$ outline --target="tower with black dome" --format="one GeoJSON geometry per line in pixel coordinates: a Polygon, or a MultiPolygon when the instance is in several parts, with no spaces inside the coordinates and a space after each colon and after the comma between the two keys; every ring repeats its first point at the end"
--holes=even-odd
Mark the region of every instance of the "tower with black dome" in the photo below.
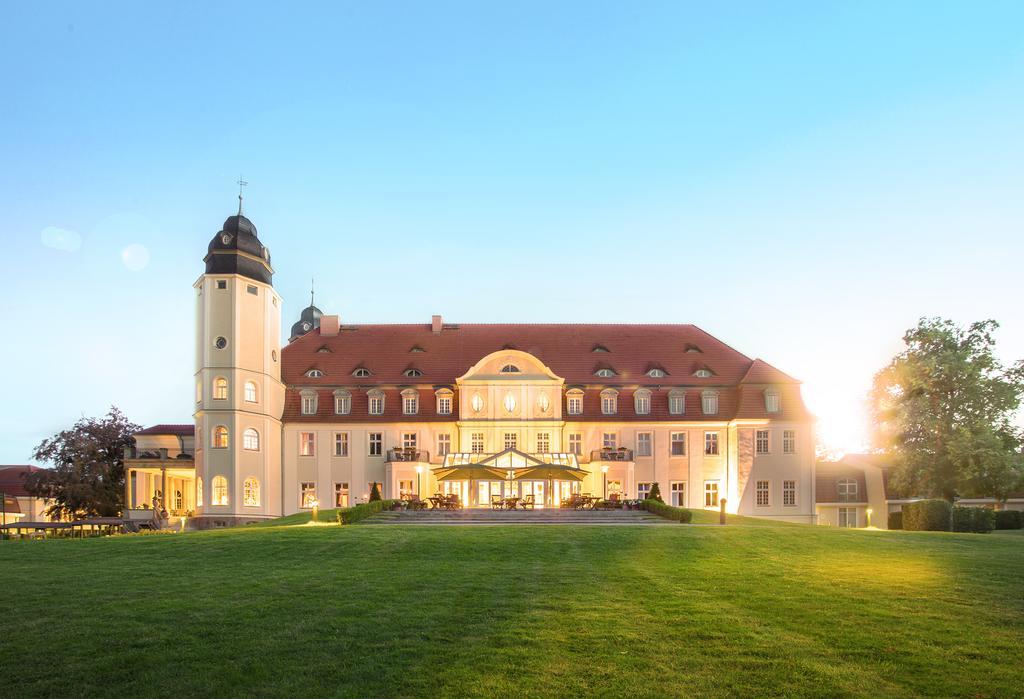
{"type": "Polygon", "coordinates": [[[208,245],[204,274],[196,281],[196,392],[195,401],[196,445],[196,515],[201,526],[218,526],[281,515],[281,418],[284,407],[285,388],[281,381],[281,299],[272,286],[273,271],[269,249],[259,239],[255,225],[242,213],[242,198],[239,194],[239,214],[228,217],[208,245]]]}

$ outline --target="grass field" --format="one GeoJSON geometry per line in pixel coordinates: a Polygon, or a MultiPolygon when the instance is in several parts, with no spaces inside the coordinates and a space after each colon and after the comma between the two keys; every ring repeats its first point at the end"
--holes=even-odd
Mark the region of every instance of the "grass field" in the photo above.
{"type": "Polygon", "coordinates": [[[1016,534],[967,535],[829,530],[802,526],[677,527],[644,527],[303,527],[259,527],[178,535],[130,536],[80,541],[0,542],[0,579],[2,583],[0,666],[4,696],[436,695],[465,696],[628,694],[637,696],[734,695],[910,695],[1019,696],[1024,688],[1024,537],[1016,534]]]}

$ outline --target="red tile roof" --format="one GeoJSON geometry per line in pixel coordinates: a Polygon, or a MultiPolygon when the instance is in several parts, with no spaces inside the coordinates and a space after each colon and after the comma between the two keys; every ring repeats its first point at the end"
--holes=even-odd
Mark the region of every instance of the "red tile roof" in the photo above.
{"type": "Polygon", "coordinates": [[[291,421],[355,420],[380,422],[457,419],[458,407],[454,405],[452,416],[436,416],[433,388],[452,385],[481,359],[494,352],[511,348],[531,353],[571,386],[585,386],[584,421],[636,419],[650,420],[681,419],[668,414],[667,391],[672,388],[687,388],[685,419],[723,420],[738,417],[789,419],[807,419],[797,381],[761,360],[752,360],[694,325],[566,324],[446,324],[441,333],[433,333],[430,324],[343,326],[337,336],[325,337],[317,329],[295,340],[282,350],[282,379],[289,388],[283,419],[291,421]],[[416,416],[401,415],[400,388],[413,384],[420,390],[420,413],[416,416]],[[782,414],[767,415],[764,410],[763,387],[742,384],[777,384],[782,395],[782,414]],[[348,417],[334,415],[332,390],[341,387],[352,389],[352,412],[348,417]],[[618,415],[601,415],[599,390],[610,386],[620,390],[618,415]],[[652,388],[651,414],[634,416],[632,391],[641,386],[652,388]],[[385,415],[368,416],[365,389],[379,386],[385,393],[385,415]],[[318,415],[301,416],[298,388],[318,389],[318,415]],[[706,417],[700,411],[700,389],[713,388],[719,391],[719,413],[706,417]],[[412,365],[424,373],[412,381],[402,373],[412,365]],[[372,371],[372,376],[355,378],[351,373],[360,366],[372,371]],[[645,374],[653,367],[665,370],[666,377],[652,378],[645,374]],[[693,376],[698,368],[709,368],[714,374],[707,379],[693,376]],[[616,376],[595,377],[597,368],[612,368],[616,376]],[[320,379],[304,376],[312,367],[325,372],[320,379]],[[593,352],[594,347],[606,348],[608,352],[593,352]]]}
{"type": "Polygon", "coordinates": [[[165,435],[188,436],[194,436],[195,424],[158,424],[135,433],[135,435],[165,435]]]}
{"type": "Polygon", "coordinates": [[[19,497],[28,497],[31,495],[25,490],[24,483],[24,477],[29,473],[43,470],[38,467],[29,465],[0,465],[0,491],[12,496],[19,497]]]}

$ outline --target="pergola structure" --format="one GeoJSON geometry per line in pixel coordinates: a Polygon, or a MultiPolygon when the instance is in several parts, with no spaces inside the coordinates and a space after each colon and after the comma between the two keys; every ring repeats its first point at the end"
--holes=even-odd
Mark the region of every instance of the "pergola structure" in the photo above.
{"type": "Polygon", "coordinates": [[[511,448],[496,454],[456,453],[446,455],[442,466],[433,470],[433,474],[446,494],[453,493],[459,495],[462,501],[470,506],[488,506],[491,497],[499,495],[503,497],[532,495],[537,498],[538,506],[554,507],[571,494],[578,491],[579,485],[589,473],[579,467],[574,453],[540,453],[530,454],[511,448]]]}

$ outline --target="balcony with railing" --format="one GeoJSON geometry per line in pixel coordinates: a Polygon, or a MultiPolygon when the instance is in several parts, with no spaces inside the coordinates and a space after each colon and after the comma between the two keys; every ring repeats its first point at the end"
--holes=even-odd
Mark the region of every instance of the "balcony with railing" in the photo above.
{"type": "Polygon", "coordinates": [[[590,461],[598,461],[634,461],[633,450],[623,447],[617,448],[604,448],[591,451],[590,461]]]}
{"type": "Polygon", "coordinates": [[[147,461],[160,462],[164,461],[175,462],[189,462],[194,461],[194,455],[191,451],[177,450],[171,450],[166,448],[152,449],[140,449],[134,446],[124,447],[123,457],[125,461],[147,461]]]}
{"type": "Polygon", "coordinates": [[[430,456],[428,451],[409,447],[404,448],[394,448],[387,451],[387,462],[418,462],[429,463],[430,456]]]}

